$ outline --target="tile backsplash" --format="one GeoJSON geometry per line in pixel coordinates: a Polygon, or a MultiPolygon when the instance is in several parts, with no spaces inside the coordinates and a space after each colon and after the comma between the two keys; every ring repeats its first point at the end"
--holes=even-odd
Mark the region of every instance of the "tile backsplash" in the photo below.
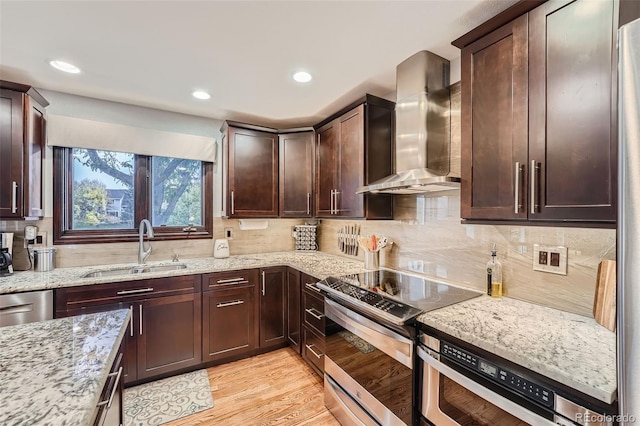
{"type": "MultiPolygon", "coordinates": [[[[616,259],[616,230],[528,226],[488,225],[464,225],[460,223],[460,201],[459,192],[453,191],[440,196],[394,196],[394,221],[358,221],[362,235],[374,234],[387,236],[394,244],[382,251],[380,260],[381,266],[405,270],[414,270],[441,280],[459,284],[485,291],[486,287],[486,263],[490,257],[491,245],[496,244],[499,259],[503,265],[504,292],[508,296],[591,317],[598,263],[603,259],[616,259]],[[537,244],[568,246],[568,272],[566,276],[533,271],[533,246],[537,244]]],[[[322,220],[319,229],[320,251],[339,255],[336,235],[339,228],[344,225],[345,220],[322,220]]]]}

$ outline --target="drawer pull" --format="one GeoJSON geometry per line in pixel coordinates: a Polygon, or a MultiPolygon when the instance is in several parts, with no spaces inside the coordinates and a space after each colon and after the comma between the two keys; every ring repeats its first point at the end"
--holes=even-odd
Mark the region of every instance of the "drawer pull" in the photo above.
{"type": "Polygon", "coordinates": [[[218,285],[219,284],[238,283],[244,283],[248,281],[241,277],[238,278],[228,279],[218,280],[216,281],[218,285]]]}
{"type": "Polygon", "coordinates": [[[305,285],[306,287],[315,291],[319,293],[321,293],[321,290],[318,288],[312,283],[305,283],[305,285]]]}
{"type": "Polygon", "coordinates": [[[117,295],[125,295],[138,294],[152,292],[155,290],[152,288],[144,288],[142,289],[127,290],[119,291],[118,290],[117,295]]]}
{"type": "Polygon", "coordinates": [[[118,385],[123,368],[121,365],[117,373],[115,372],[108,375],[108,377],[113,377],[114,375],[117,376],[114,383],[109,399],[104,401],[100,401],[97,405],[97,407],[104,406],[102,405],[107,405],[107,409],[111,407],[114,396],[119,386],[118,385]]]}
{"type": "Polygon", "coordinates": [[[309,351],[315,356],[319,359],[323,356],[323,354],[319,354],[315,352],[312,348],[312,347],[316,345],[311,344],[313,345],[305,345],[308,350],[309,351]]]}
{"type": "Polygon", "coordinates": [[[243,304],[245,302],[242,300],[236,300],[236,301],[220,303],[217,304],[216,307],[219,308],[237,305],[243,304]]]}
{"type": "Polygon", "coordinates": [[[309,309],[305,309],[305,311],[317,319],[320,320],[325,316],[314,308],[307,308],[309,309]]]}

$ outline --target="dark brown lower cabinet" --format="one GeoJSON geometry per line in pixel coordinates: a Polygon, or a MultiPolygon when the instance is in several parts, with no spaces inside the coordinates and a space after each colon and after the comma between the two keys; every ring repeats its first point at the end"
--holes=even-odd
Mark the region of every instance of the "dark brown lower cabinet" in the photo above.
{"type": "Polygon", "coordinates": [[[304,327],[303,334],[302,357],[313,369],[318,375],[322,376],[324,373],[324,361],[325,339],[324,335],[317,334],[308,327],[304,327]]]}
{"type": "Polygon", "coordinates": [[[139,324],[137,368],[138,380],[201,364],[201,301],[200,294],[192,294],[156,298],[145,300],[138,304],[138,315],[139,324]]]}
{"type": "Polygon", "coordinates": [[[255,298],[255,285],[251,284],[215,291],[207,291],[202,293],[202,302],[203,362],[215,361],[229,357],[249,353],[258,347],[257,332],[258,328],[255,298]]]}
{"type": "Polygon", "coordinates": [[[131,319],[123,341],[125,354],[122,364],[125,384],[162,375],[201,364],[202,359],[201,320],[201,275],[189,275],[177,277],[143,280],[57,289],[55,293],[56,318],[120,309],[130,309],[131,319]]]}
{"type": "Polygon", "coordinates": [[[124,346],[121,345],[110,369],[108,379],[104,386],[97,404],[92,424],[95,426],[124,424],[124,381],[122,375],[121,368],[123,368],[124,356],[124,346]]]}
{"type": "Polygon", "coordinates": [[[287,267],[275,267],[271,268],[261,268],[260,273],[261,286],[260,289],[260,319],[259,344],[260,348],[279,345],[283,344],[287,342],[287,306],[286,289],[287,267]]]}
{"type": "Polygon", "coordinates": [[[57,318],[74,316],[108,311],[120,309],[129,309],[131,312],[131,316],[128,329],[123,339],[123,347],[124,355],[121,363],[123,368],[122,376],[125,383],[129,383],[137,380],[137,336],[134,332],[134,324],[137,317],[134,313],[134,303],[123,303],[100,305],[73,309],[62,312],[57,312],[57,318]]]}
{"type": "Polygon", "coordinates": [[[324,297],[317,288],[311,285],[318,280],[306,274],[302,274],[302,286],[303,290],[302,295],[302,343],[301,354],[303,358],[312,368],[321,377],[324,373],[325,325],[326,321],[324,314],[324,297]]]}
{"type": "Polygon", "coordinates": [[[301,275],[300,271],[292,268],[288,268],[287,275],[287,336],[290,345],[296,352],[301,353],[301,275]]]}

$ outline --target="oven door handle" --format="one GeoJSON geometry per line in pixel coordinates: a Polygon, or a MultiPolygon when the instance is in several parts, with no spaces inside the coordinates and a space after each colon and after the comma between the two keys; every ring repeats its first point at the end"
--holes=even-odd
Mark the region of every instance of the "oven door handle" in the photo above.
{"type": "MultiPolygon", "coordinates": [[[[555,425],[555,423],[542,417],[535,413],[496,393],[441,362],[430,355],[427,352],[423,347],[418,346],[417,353],[420,358],[430,367],[457,383],[461,386],[498,407],[504,410],[527,423],[539,425],[555,425]]],[[[439,398],[436,394],[434,397],[439,398]]]]}
{"type": "Polygon", "coordinates": [[[407,338],[386,328],[351,310],[325,297],[325,315],[334,322],[372,345],[407,367],[413,369],[414,350],[413,342],[407,338]]]}
{"type": "Polygon", "coordinates": [[[352,401],[352,398],[342,390],[338,384],[329,376],[325,374],[325,396],[329,401],[329,405],[338,411],[343,411],[348,417],[349,421],[357,426],[377,426],[378,424],[371,416],[356,403],[352,401]],[[337,404],[337,408],[333,406],[337,404]]]}

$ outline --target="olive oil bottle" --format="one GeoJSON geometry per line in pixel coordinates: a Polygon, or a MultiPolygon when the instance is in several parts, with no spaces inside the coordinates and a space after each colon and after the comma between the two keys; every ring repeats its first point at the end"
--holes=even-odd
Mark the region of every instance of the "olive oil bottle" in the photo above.
{"type": "Polygon", "coordinates": [[[502,266],[500,262],[496,259],[497,253],[496,248],[494,243],[493,249],[491,254],[491,258],[487,264],[487,294],[492,297],[497,298],[502,297],[503,284],[502,279],[502,266]]]}

